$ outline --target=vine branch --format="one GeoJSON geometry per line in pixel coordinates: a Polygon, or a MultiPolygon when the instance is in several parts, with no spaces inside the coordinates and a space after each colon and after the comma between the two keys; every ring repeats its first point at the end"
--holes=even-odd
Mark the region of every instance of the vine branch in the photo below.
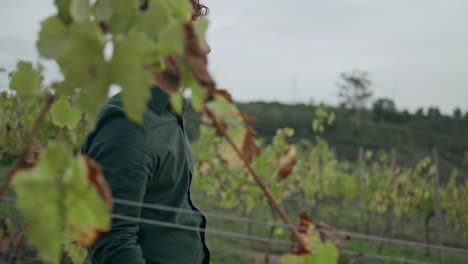
{"type": "Polygon", "coordinates": [[[289,227],[293,235],[301,245],[301,246],[306,247],[307,245],[300,235],[298,231],[287,215],[284,211],[280,206],[266,185],[247,159],[246,159],[227,132],[223,125],[222,126],[211,111],[211,110],[205,107],[204,112],[209,116],[212,121],[214,126],[226,139],[233,148],[238,156],[243,162],[245,166],[254,179],[257,184],[261,189],[270,202],[272,207],[289,227]]]}
{"type": "Polygon", "coordinates": [[[14,176],[26,161],[27,158],[30,152],[35,138],[46,116],[56,99],[56,95],[51,95],[47,100],[40,113],[40,114],[36,120],[32,131],[28,139],[26,144],[14,166],[9,172],[6,179],[2,184],[0,188],[0,197],[3,196],[6,191],[11,184],[12,180],[13,180],[14,176]]]}

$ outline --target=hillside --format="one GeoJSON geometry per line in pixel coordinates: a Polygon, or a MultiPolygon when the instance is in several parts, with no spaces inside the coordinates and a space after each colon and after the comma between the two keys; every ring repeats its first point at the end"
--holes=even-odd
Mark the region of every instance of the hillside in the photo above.
{"type": "MultiPolygon", "coordinates": [[[[398,153],[398,162],[402,164],[411,164],[422,157],[430,155],[433,147],[437,147],[439,152],[442,171],[442,178],[447,179],[452,168],[459,168],[463,177],[468,177],[468,120],[467,116],[456,118],[442,115],[433,109],[428,111],[427,116],[420,112],[413,114],[406,112],[395,112],[391,117],[378,118],[374,108],[364,111],[362,119],[362,126],[359,130],[355,124],[353,111],[342,108],[330,107],[336,114],[335,122],[327,128],[324,136],[332,147],[336,149],[337,157],[356,161],[359,147],[375,150],[389,150],[394,147],[398,153]]],[[[301,104],[285,104],[274,102],[269,103],[263,102],[238,103],[241,111],[256,117],[255,121],[252,125],[259,137],[269,140],[273,137],[277,128],[290,127],[295,129],[295,135],[290,141],[297,142],[304,138],[312,140],[317,136],[313,133],[311,126],[316,106],[301,104]]],[[[196,138],[199,120],[193,112],[189,111],[187,118],[188,133],[192,140],[196,138]]]]}

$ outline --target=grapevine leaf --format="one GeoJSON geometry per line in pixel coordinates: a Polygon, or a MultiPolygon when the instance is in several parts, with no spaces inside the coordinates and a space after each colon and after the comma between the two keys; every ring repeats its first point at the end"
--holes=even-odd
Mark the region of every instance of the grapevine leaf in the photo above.
{"type": "Polygon", "coordinates": [[[39,34],[39,38],[36,45],[41,56],[45,58],[52,59],[57,59],[60,55],[61,50],[65,41],[67,37],[67,28],[63,23],[58,16],[53,16],[48,18],[41,23],[41,30],[39,34]]]}
{"type": "Polygon", "coordinates": [[[209,47],[206,41],[206,33],[209,23],[208,19],[206,17],[202,17],[199,21],[196,22],[195,27],[195,32],[197,36],[197,38],[199,42],[200,47],[203,51],[208,52],[209,48],[209,47]]]}
{"type": "Polygon", "coordinates": [[[54,104],[51,109],[51,113],[53,120],[56,125],[61,127],[65,126],[69,129],[74,129],[80,120],[83,113],[75,107],[70,106],[70,104],[67,98],[62,96],[54,104]]]}
{"type": "Polygon", "coordinates": [[[111,18],[113,13],[112,6],[112,0],[97,0],[93,8],[93,13],[97,21],[102,22],[107,22],[111,18]]]}
{"type": "Polygon", "coordinates": [[[310,245],[311,241],[313,238],[315,226],[310,219],[305,213],[301,213],[299,219],[299,228],[298,232],[299,232],[302,239],[306,244],[307,245],[301,245],[299,240],[294,236],[291,236],[291,239],[294,244],[292,245],[290,249],[290,253],[294,255],[304,255],[311,254],[312,250],[310,249],[310,245]]]}
{"type": "Polygon", "coordinates": [[[206,95],[205,91],[203,88],[195,78],[190,67],[186,61],[180,61],[178,65],[179,67],[179,71],[181,75],[181,79],[179,84],[180,88],[185,88],[190,87],[192,91],[192,106],[196,111],[201,112],[204,106],[205,99],[206,95]]]}
{"type": "Polygon", "coordinates": [[[157,52],[160,54],[181,54],[185,51],[186,42],[183,27],[183,25],[177,21],[173,21],[173,22],[163,28],[159,35],[157,45],[157,52]]]}
{"type": "Polygon", "coordinates": [[[58,16],[66,26],[72,23],[72,18],[70,14],[70,6],[71,0],[54,0],[54,2],[58,10],[58,16]]]}
{"type": "Polygon", "coordinates": [[[70,13],[74,21],[78,23],[81,23],[89,21],[91,12],[89,0],[71,0],[70,7],[70,13]]]}
{"type": "MultiPolygon", "coordinates": [[[[287,255],[283,256],[281,264],[338,264],[338,256],[339,254],[337,248],[330,242],[328,241],[324,243],[317,243],[319,244],[313,255],[287,255]]],[[[316,233],[315,236],[317,242],[318,236],[316,233]]]]}
{"type": "Polygon", "coordinates": [[[92,120],[97,112],[106,101],[109,87],[108,72],[108,66],[104,59],[103,51],[105,40],[101,33],[98,24],[91,22],[75,24],[70,26],[70,35],[64,45],[60,58],[57,60],[65,77],[68,90],[75,88],[79,88],[81,92],[77,98],[76,103],[79,108],[87,113],[92,120]]]}
{"type": "Polygon", "coordinates": [[[35,96],[41,94],[41,87],[43,78],[42,74],[42,70],[39,66],[39,69],[34,69],[32,64],[30,62],[20,61],[19,60],[16,71],[10,74],[10,89],[15,90],[19,96],[35,96]]]}
{"type": "Polygon", "coordinates": [[[145,33],[150,38],[157,41],[159,34],[169,22],[173,19],[170,15],[170,11],[169,6],[167,1],[150,1],[147,10],[138,15],[133,30],[136,31],[145,33]]]}
{"type": "Polygon", "coordinates": [[[72,161],[64,177],[64,188],[66,192],[65,206],[66,212],[65,216],[67,229],[70,233],[74,241],[86,246],[92,245],[102,232],[106,232],[110,228],[109,206],[101,197],[95,186],[94,187],[88,179],[90,178],[103,177],[100,171],[88,168],[91,164],[87,158],[83,156],[79,156],[72,161]],[[92,171],[97,175],[90,175],[92,171]]]}
{"type": "Polygon", "coordinates": [[[13,187],[18,197],[17,204],[29,224],[27,235],[28,243],[39,250],[44,257],[53,262],[58,262],[60,255],[61,244],[63,239],[63,209],[62,205],[64,192],[60,185],[59,176],[64,170],[71,159],[71,155],[63,145],[51,144],[41,153],[37,166],[32,169],[20,171],[13,181],[13,187]],[[36,210],[39,203],[41,206],[41,210],[36,210]],[[47,237],[47,243],[43,242],[45,237],[47,237]]]}
{"type": "Polygon", "coordinates": [[[61,247],[66,239],[65,229],[72,235],[72,239],[84,245],[92,244],[99,234],[108,230],[110,226],[110,219],[109,215],[112,205],[110,191],[96,163],[83,156],[73,157],[65,144],[49,143],[48,147],[40,154],[39,160],[34,168],[20,171],[12,184],[18,197],[17,204],[29,224],[27,239],[30,245],[39,249],[41,255],[52,262],[57,263],[60,257],[61,247]],[[37,204],[41,204],[41,210],[37,210],[37,204]]]}
{"type": "Polygon", "coordinates": [[[194,109],[199,112],[202,111],[202,110],[204,106],[205,96],[205,92],[201,86],[197,83],[196,85],[191,86],[192,94],[192,104],[194,109]]]}
{"type": "Polygon", "coordinates": [[[99,164],[88,156],[85,156],[86,160],[87,168],[88,172],[87,173],[87,177],[88,181],[93,187],[106,204],[108,208],[112,208],[113,204],[112,195],[108,185],[101,171],[99,164]]]}
{"type": "Polygon", "coordinates": [[[182,113],[183,109],[183,100],[184,100],[183,96],[179,93],[178,93],[171,96],[170,101],[171,106],[175,113],[180,114],[182,113]]]}
{"type": "MultiPolygon", "coordinates": [[[[242,115],[232,102],[230,96],[227,92],[223,91],[222,93],[216,94],[213,100],[207,103],[207,107],[213,114],[216,119],[223,125],[225,124],[232,127],[227,127],[227,133],[233,140],[235,145],[239,149],[246,160],[250,162],[253,156],[257,156],[260,155],[260,150],[254,141],[255,133],[250,127],[246,126],[242,115]]],[[[226,142],[220,146],[217,153],[221,160],[225,162],[229,166],[233,168],[241,168],[243,163],[241,159],[237,155],[232,147],[226,142]]]]}
{"type": "Polygon", "coordinates": [[[126,114],[129,119],[135,122],[141,122],[147,103],[150,99],[150,89],[152,82],[151,74],[146,70],[147,66],[151,64],[151,55],[153,51],[153,46],[152,42],[148,40],[146,36],[141,34],[131,34],[129,37],[116,41],[114,55],[111,62],[111,71],[114,79],[113,82],[122,86],[122,99],[126,114]]]}
{"type": "Polygon", "coordinates": [[[284,151],[279,161],[279,168],[278,177],[279,181],[283,180],[289,176],[293,170],[294,167],[297,161],[297,150],[296,146],[292,145],[291,145],[284,151]]]}
{"type": "Polygon", "coordinates": [[[171,3],[175,17],[178,20],[182,22],[186,22],[191,20],[193,12],[193,8],[189,1],[185,0],[171,0],[173,1],[168,1],[171,3]]]}
{"type": "Polygon", "coordinates": [[[208,70],[207,65],[207,54],[206,50],[203,50],[198,39],[193,23],[185,25],[185,32],[188,44],[185,52],[184,57],[188,64],[189,64],[195,78],[205,89],[211,93],[215,90],[216,84],[208,70]]]}
{"type": "Polygon", "coordinates": [[[64,249],[67,254],[74,264],[81,264],[86,260],[87,256],[87,252],[85,247],[79,245],[75,242],[73,240],[70,234],[66,233],[65,235],[64,244],[64,249]]]}
{"type": "Polygon", "coordinates": [[[124,34],[128,32],[132,27],[138,14],[139,10],[139,6],[138,1],[126,0],[112,0],[112,13],[111,17],[109,21],[109,32],[117,34],[124,34]]]}

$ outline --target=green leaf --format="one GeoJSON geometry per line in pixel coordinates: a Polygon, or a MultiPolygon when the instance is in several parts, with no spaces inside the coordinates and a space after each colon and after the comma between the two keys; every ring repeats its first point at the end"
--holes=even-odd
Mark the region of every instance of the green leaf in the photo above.
{"type": "Polygon", "coordinates": [[[65,205],[66,211],[65,216],[67,229],[74,238],[83,243],[86,241],[94,241],[95,236],[101,231],[109,230],[110,224],[110,219],[109,210],[105,202],[101,198],[95,188],[91,185],[87,179],[88,169],[84,156],[81,155],[71,161],[69,167],[64,176],[64,184],[63,188],[66,194],[65,200],[65,205]]]}
{"type": "Polygon", "coordinates": [[[80,121],[82,114],[82,112],[75,107],[71,107],[69,102],[66,97],[62,96],[59,100],[55,102],[51,109],[51,114],[54,122],[57,126],[61,127],[65,126],[69,129],[74,129],[80,121]]]}
{"type": "Polygon", "coordinates": [[[97,21],[102,22],[108,22],[110,18],[111,18],[113,13],[112,4],[112,0],[97,0],[93,8],[93,13],[97,21]]]}
{"type": "Polygon", "coordinates": [[[94,119],[95,115],[106,101],[109,87],[109,68],[107,63],[104,59],[103,51],[105,42],[104,36],[101,33],[98,25],[93,22],[85,22],[87,23],[74,24],[70,26],[70,35],[63,47],[61,55],[57,61],[65,77],[67,90],[72,90],[79,88],[80,92],[76,100],[76,105],[88,115],[90,120],[94,119]]]}
{"type": "Polygon", "coordinates": [[[71,235],[67,233],[65,234],[64,245],[64,249],[67,254],[70,258],[72,260],[73,264],[81,264],[86,260],[87,256],[87,251],[85,247],[79,245],[75,242],[73,241],[71,236],[69,236],[71,235]]]}
{"type": "Polygon", "coordinates": [[[174,21],[165,27],[160,33],[158,38],[157,47],[157,52],[160,54],[173,54],[173,53],[182,55],[185,49],[186,44],[186,40],[182,24],[176,21],[174,21]]]}
{"type": "Polygon", "coordinates": [[[89,0],[71,0],[70,9],[70,13],[74,21],[78,23],[81,23],[89,21],[91,13],[91,9],[90,5],[89,0]]]}
{"type": "Polygon", "coordinates": [[[71,153],[67,150],[65,146],[52,143],[40,154],[38,164],[34,169],[20,171],[16,176],[12,184],[18,198],[17,204],[22,213],[29,224],[27,232],[27,237],[29,245],[37,248],[45,258],[57,264],[60,257],[61,245],[63,238],[63,203],[64,195],[63,190],[60,186],[59,175],[63,172],[71,158],[71,153]],[[41,205],[39,210],[38,205],[41,205]]]}
{"type": "Polygon", "coordinates": [[[52,59],[57,59],[60,55],[63,45],[68,36],[66,27],[58,16],[53,16],[48,18],[41,23],[41,30],[39,34],[39,38],[36,45],[41,56],[45,58],[52,59]]]}
{"type": "Polygon", "coordinates": [[[338,251],[336,247],[329,241],[325,242],[327,243],[322,243],[318,246],[313,255],[287,255],[283,256],[281,264],[338,264],[338,251]]]}
{"type": "Polygon", "coordinates": [[[149,72],[146,68],[152,63],[153,44],[144,34],[132,34],[126,38],[122,38],[115,41],[115,46],[114,55],[111,62],[111,74],[114,83],[119,84],[122,88],[122,99],[126,115],[131,120],[135,122],[141,122],[144,113],[151,95],[150,90],[153,81],[149,72]]]}
{"type": "Polygon", "coordinates": [[[205,97],[205,90],[199,85],[194,85],[191,87],[192,93],[191,101],[194,109],[199,112],[203,110],[205,97]]]}
{"type": "Polygon", "coordinates": [[[124,34],[128,32],[132,27],[139,12],[139,1],[127,0],[112,0],[112,15],[109,21],[109,32],[119,34],[124,34]]]}
{"type": "Polygon", "coordinates": [[[72,24],[73,20],[70,14],[70,6],[71,0],[54,0],[54,4],[55,4],[58,10],[58,16],[66,26],[67,25],[72,24]]]}
{"type": "Polygon", "coordinates": [[[200,20],[195,23],[195,32],[199,41],[200,45],[200,46],[202,49],[207,51],[209,48],[209,47],[206,41],[206,33],[209,23],[208,19],[206,17],[202,17],[200,20]]]}
{"type": "Polygon", "coordinates": [[[170,3],[172,7],[173,13],[176,19],[181,22],[187,22],[191,20],[192,19],[193,9],[192,4],[191,6],[191,1],[183,0],[170,0],[169,3],[170,3]]]}
{"type": "Polygon", "coordinates": [[[179,93],[175,94],[170,97],[170,102],[171,106],[175,113],[180,114],[182,113],[183,109],[183,96],[179,93]]]}
{"type": "Polygon", "coordinates": [[[39,66],[39,69],[34,69],[32,64],[30,62],[20,61],[19,60],[16,71],[10,74],[10,89],[16,91],[19,96],[36,96],[41,94],[41,87],[43,78],[42,74],[42,70],[39,66]]]}
{"type": "Polygon", "coordinates": [[[153,1],[155,0],[149,2],[148,9],[138,15],[133,30],[139,32],[145,33],[148,37],[154,40],[158,40],[160,32],[169,24],[173,19],[170,13],[170,9],[167,1],[153,1]]]}
{"type": "Polygon", "coordinates": [[[33,169],[19,171],[12,184],[13,188],[17,195],[17,205],[28,223],[27,238],[28,244],[38,249],[41,255],[47,260],[54,263],[58,263],[60,258],[63,243],[71,243],[65,230],[77,241],[92,243],[99,233],[108,230],[110,226],[110,210],[95,188],[88,180],[88,168],[84,156],[73,158],[70,148],[64,144],[51,142],[47,148],[41,153],[37,164],[33,169]]]}

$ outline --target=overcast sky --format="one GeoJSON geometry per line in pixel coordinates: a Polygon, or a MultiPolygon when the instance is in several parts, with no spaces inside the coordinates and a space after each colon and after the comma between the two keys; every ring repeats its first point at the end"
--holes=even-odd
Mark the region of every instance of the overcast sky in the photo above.
{"type": "MultiPolygon", "coordinates": [[[[375,0],[330,0],[322,1],[300,0],[204,0],[211,9],[211,25],[208,36],[212,49],[210,56],[210,67],[220,86],[231,91],[237,100],[246,101],[256,100],[292,102],[324,102],[334,104],[338,102],[336,85],[339,73],[355,69],[369,71],[376,97],[392,97],[400,109],[407,108],[412,111],[421,106],[439,105],[444,112],[449,113],[457,106],[468,111],[468,0],[395,0],[391,1],[375,0]]],[[[40,21],[55,12],[52,0],[1,0],[0,19],[0,66],[11,70],[18,59],[38,60],[35,44],[40,21]]],[[[58,70],[53,64],[47,63],[48,80],[59,78],[58,70]]],[[[6,87],[7,81],[4,73],[0,78],[0,87],[6,87]]]]}

